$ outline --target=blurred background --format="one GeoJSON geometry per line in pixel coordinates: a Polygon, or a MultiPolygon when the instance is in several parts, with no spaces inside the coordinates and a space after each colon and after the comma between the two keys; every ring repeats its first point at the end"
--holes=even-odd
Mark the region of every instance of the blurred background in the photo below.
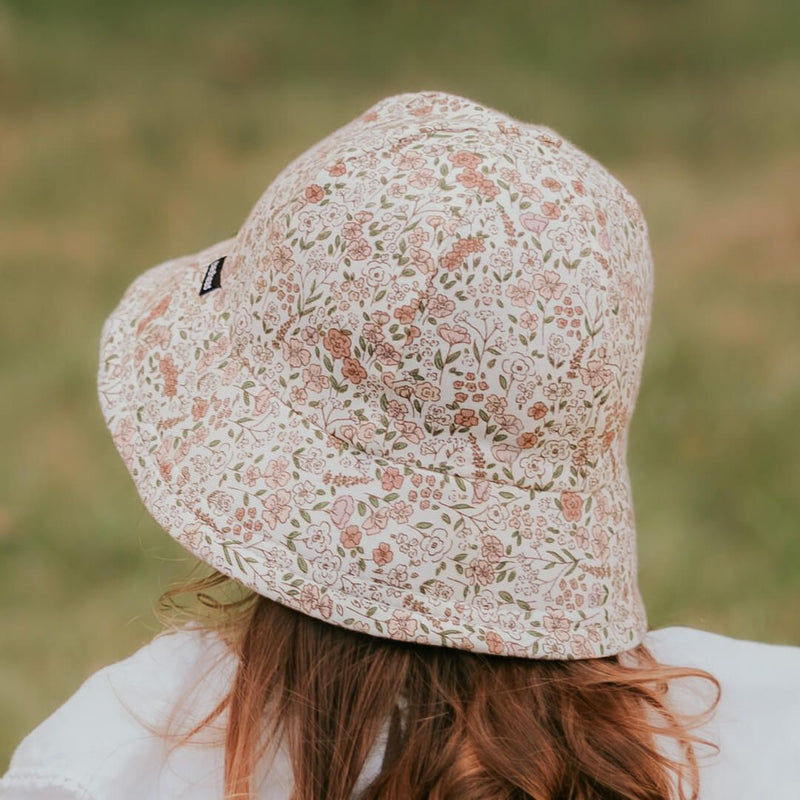
{"type": "Polygon", "coordinates": [[[159,593],[193,564],[148,515],[104,426],[94,390],[101,324],[133,277],[154,264],[233,235],[264,188],[287,161],[388,94],[433,89],[461,94],[525,120],[549,125],[602,162],[637,196],[648,220],[656,268],[655,306],[648,353],[629,452],[640,544],[640,581],[652,627],[690,625],[737,637],[800,645],[800,4],[793,0],[713,0],[585,3],[535,0],[268,0],[245,2],[198,0],[0,0],[0,617],[0,772],[18,740],[68,697],[91,672],[132,652],[159,630],[152,609],[159,593]]]}

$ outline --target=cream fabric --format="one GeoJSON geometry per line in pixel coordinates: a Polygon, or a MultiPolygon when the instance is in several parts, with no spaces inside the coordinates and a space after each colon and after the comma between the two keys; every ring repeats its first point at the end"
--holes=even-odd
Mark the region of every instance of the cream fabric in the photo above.
{"type": "MultiPolygon", "coordinates": [[[[97,672],[61,707],[22,741],[13,757],[9,771],[0,782],[0,800],[219,800],[222,795],[222,748],[212,740],[220,731],[212,731],[205,742],[168,753],[162,741],[148,731],[142,722],[162,722],[175,698],[187,691],[193,696],[188,704],[198,716],[213,706],[231,680],[235,662],[218,639],[193,628],[160,636],[127,659],[97,672]],[[210,672],[207,666],[221,656],[210,672]]],[[[800,794],[800,649],[738,640],[690,628],[674,627],[647,633],[645,642],[663,663],[702,667],[717,675],[723,686],[722,700],[714,719],[701,732],[722,746],[720,754],[703,761],[701,800],[796,800],[800,794]]],[[[269,772],[261,775],[260,800],[284,800],[290,796],[291,767],[281,752],[269,772]]],[[[379,770],[385,739],[378,739],[363,773],[361,787],[379,770]]],[[[683,709],[696,709],[704,700],[703,694],[687,687],[674,700],[683,709]]]]}

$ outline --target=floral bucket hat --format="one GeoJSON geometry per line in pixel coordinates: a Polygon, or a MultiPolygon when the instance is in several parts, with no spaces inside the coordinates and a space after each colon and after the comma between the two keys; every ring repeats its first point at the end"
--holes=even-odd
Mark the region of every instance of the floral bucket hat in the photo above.
{"type": "Polygon", "coordinates": [[[634,515],[626,455],[628,429],[640,381],[651,310],[653,272],[646,224],[635,198],[603,166],[547,126],[526,123],[461,96],[425,90],[386,97],[291,161],[264,191],[235,237],[151,268],[134,281],[102,328],[98,390],[103,415],[148,511],[177,541],[202,560],[257,592],[320,620],[380,637],[525,658],[572,659],[608,656],[637,646],[647,627],[638,587],[634,515]]]}

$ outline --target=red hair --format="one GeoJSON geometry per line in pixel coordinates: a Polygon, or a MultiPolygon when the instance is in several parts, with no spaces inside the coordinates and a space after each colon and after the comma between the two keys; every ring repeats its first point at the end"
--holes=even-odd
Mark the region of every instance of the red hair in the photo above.
{"type": "Polygon", "coordinates": [[[388,720],[389,734],[382,767],[357,800],[619,800],[696,800],[700,786],[696,744],[712,745],[691,732],[712,713],[720,698],[720,684],[708,671],[660,665],[643,644],[618,656],[582,660],[554,661],[517,658],[384,639],[329,624],[246,590],[219,573],[164,594],[161,607],[181,608],[174,597],[189,591],[215,613],[204,625],[218,631],[235,652],[238,666],[232,686],[218,706],[201,723],[173,738],[185,743],[225,711],[225,798],[254,798],[252,780],[257,762],[285,739],[295,779],[291,800],[349,800],[376,738],[388,720]],[[686,717],[669,706],[667,694],[670,682],[696,677],[714,684],[717,698],[702,714],[686,717]],[[233,601],[213,600],[209,590],[228,587],[245,593],[233,601]],[[671,742],[675,756],[660,750],[658,739],[671,742]],[[403,718],[396,702],[402,695],[403,718]]]}

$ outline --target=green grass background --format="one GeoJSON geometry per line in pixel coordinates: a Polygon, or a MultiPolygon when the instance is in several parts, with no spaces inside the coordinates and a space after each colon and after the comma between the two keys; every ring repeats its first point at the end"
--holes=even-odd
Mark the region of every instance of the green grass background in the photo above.
{"type": "Polygon", "coordinates": [[[128,654],[158,630],[151,610],[158,593],[192,563],[147,515],[106,431],[94,393],[100,326],[132,278],[149,266],[232,235],[266,185],[286,161],[387,94],[429,88],[461,93],[524,119],[553,127],[606,164],[638,197],[648,219],[656,266],[656,294],[651,338],[629,452],[640,541],[640,580],[653,628],[682,623],[744,638],[800,644],[800,153],[800,5],[795,0],[602,2],[487,0],[215,2],[208,0],[0,1],[0,713],[0,770],[20,737],[53,710],[93,671],[128,654]]]}

